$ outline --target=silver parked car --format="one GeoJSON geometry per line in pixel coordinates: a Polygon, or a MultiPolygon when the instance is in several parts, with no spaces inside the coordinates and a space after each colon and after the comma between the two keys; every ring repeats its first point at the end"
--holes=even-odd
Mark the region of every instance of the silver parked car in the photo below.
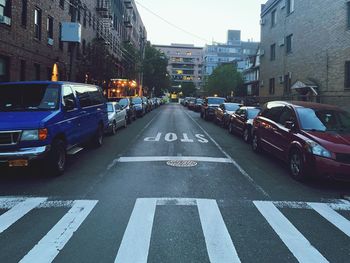
{"type": "Polygon", "coordinates": [[[108,102],[107,104],[108,114],[109,124],[108,131],[112,134],[114,135],[119,127],[127,127],[127,116],[126,109],[119,105],[118,103],[114,102],[108,102]]]}

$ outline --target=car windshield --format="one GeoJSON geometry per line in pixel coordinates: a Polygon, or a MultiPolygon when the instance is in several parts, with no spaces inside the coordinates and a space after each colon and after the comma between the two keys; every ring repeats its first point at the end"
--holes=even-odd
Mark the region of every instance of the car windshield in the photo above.
{"type": "Polygon", "coordinates": [[[113,104],[109,103],[107,105],[107,111],[110,112],[114,112],[114,109],[113,104]]]}
{"type": "Polygon", "coordinates": [[[46,84],[17,84],[15,85],[0,85],[0,111],[33,111],[31,110],[49,111],[57,109],[59,104],[59,87],[51,87],[46,84]]]}
{"type": "Polygon", "coordinates": [[[350,115],[348,112],[337,110],[320,110],[308,108],[298,108],[297,111],[300,121],[301,127],[303,130],[320,131],[324,132],[327,131],[337,131],[341,132],[345,131],[350,132],[350,115]]]}
{"type": "Polygon", "coordinates": [[[220,104],[224,103],[225,99],[223,98],[208,98],[208,104],[220,104]]]}
{"type": "Polygon", "coordinates": [[[124,107],[128,105],[128,99],[123,98],[125,99],[119,99],[121,100],[117,103],[121,106],[124,107]]]}
{"type": "Polygon", "coordinates": [[[197,99],[196,102],[198,104],[200,104],[204,101],[201,99],[197,99]]]}
{"type": "Polygon", "coordinates": [[[225,104],[226,110],[229,111],[236,111],[239,107],[240,109],[240,105],[238,104],[237,104],[231,103],[233,104],[225,104]]]}
{"type": "Polygon", "coordinates": [[[248,119],[253,119],[259,114],[260,110],[258,109],[248,109],[248,119]]]}
{"type": "Polygon", "coordinates": [[[138,97],[136,98],[132,98],[132,102],[135,104],[141,104],[142,103],[142,99],[138,97]]]}

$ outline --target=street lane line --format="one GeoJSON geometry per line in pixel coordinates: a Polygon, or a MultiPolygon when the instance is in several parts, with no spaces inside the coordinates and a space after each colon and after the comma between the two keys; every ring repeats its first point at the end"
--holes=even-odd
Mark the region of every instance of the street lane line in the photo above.
{"type": "Polygon", "coordinates": [[[350,221],[345,218],[341,215],[335,211],[326,204],[316,203],[308,203],[314,210],[340,230],[349,237],[350,237],[350,221]]]}
{"type": "Polygon", "coordinates": [[[209,257],[211,263],[237,263],[241,262],[239,258],[230,236],[223,219],[221,213],[215,200],[205,200],[197,199],[197,206],[204,235],[207,249],[209,257]]]}
{"type": "Polygon", "coordinates": [[[52,262],[59,253],[63,248],[86,218],[90,213],[97,203],[98,201],[79,200],[75,201],[73,206],[61,219],[26,255],[22,258],[21,263],[45,263],[52,262]]]}
{"type": "Polygon", "coordinates": [[[121,163],[134,162],[145,162],[166,161],[183,161],[188,160],[201,162],[205,162],[226,163],[232,163],[231,159],[225,158],[204,157],[194,156],[142,156],[138,157],[120,157],[117,161],[121,163]]]}
{"type": "Polygon", "coordinates": [[[149,199],[137,199],[133,210],[126,229],[120,246],[114,263],[147,263],[153,223],[155,212],[156,207],[157,199],[147,198],[149,199]]]}
{"type": "Polygon", "coordinates": [[[39,205],[43,202],[47,200],[47,198],[29,198],[17,204],[9,210],[0,216],[0,234],[21,218],[33,209],[39,205]]]}
{"type": "Polygon", "coordinates": [[[231,160],[231,162],[248,181],[250,181],[255,188],[262,193],[265,197],[269,198],[269,194],[259,185],[255,182],[253,178],[249,176],[249,175],[233,158],[228,154],[223,149],[209,134],[196,120],[185,111],[183,111],[205,134],[226,157],[231,160]]]}
{"type": "Polygon", "coordinates": [[[273,229],[296,258],[299,262],[308,263],[317,263],[330,262],[325,258],[323,257],[317,249],[313,247],[310,243],[294,226],[275,206],[272,202],[264,201],[255,201],[253,202],[261,214],[262,214],[273,229]]]}

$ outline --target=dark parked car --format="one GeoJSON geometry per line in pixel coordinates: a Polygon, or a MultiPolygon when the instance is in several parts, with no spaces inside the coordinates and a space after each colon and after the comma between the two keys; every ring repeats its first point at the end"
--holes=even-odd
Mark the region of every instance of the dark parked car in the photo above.
{"type": "Polygon", "coordinates": [[[190,98],[188,101],[187,107],[189,108],[187,109],[194,110],[195,106],[195,104],[196,98],[190,98]]]}
{"type": "Polygon", "coordinates": [[[333,106],[308,102],[276,102],[268,102],[262,109],[261,113],[254,119],[253,128],[252,149],[256,152],[262,149],[271,153],[284,161],[288,162],[291,175],[298,180],[302,180],[309,176],[319,175],[344,180],[350,180],[350,114],[340,108],[333,106]]]}
{"type": "Polygon", "coordinates": [[[194,111],[199,112],[200,112],[203,101],[203,99],[199,98],[198,97],[195,101],[194,111]]]}
{"type": "Polygon", "coordinates": [[[230,116],[238,109],[242,106],[241,104],[237,103],[222,103],[219,107],[215,109],[215,112],[214,121],[218,124],[223,127],[228,127],[230,116]]]}
{"type": "Polygon", "coordinates": [[[147,103],[146,105],[141,97],[132,97],[131,100],[132,105],[134,106],[137,117],[143,117],[147,111],[146,112],[147,103]]]}
{"type": "Polygon", "coordinates": [[[221,104],[225,102],[225,98],[219,97],[207,97],[202,104],[200,116],[206,120],[208,120],[214,117],[215,115],[215,109],[221,104]]]}
{"type": "Polygon", "coordinates": [[[245,142],[249,142],[251,140],[252,130],[253,121],[255,117],[259,114],[260,110],[260,108],[254,107],[247,107],[243,106],[238,109],[230,116],[229,125],[228,125],[230,134],[231,133],[236,133],[240,134],[245,142]]]}
{"type": "Polygon", "coordinates": [[[17,82],[0,84],[0,162],[4,163],[11,167],[18,166],[28,166],[32,161],[43,160],[41,164],[47,166],[52,174],[59,175],[65,171],[66,165],[66,154],[74,154],[80,151],[88,140],[96,146],[101,146],[103,142],[103,134],[108,125],[108,119],[106,101],[101,89],[97,86],[92,85],[66,82],[34,81],[32,82],[17,82]]]}

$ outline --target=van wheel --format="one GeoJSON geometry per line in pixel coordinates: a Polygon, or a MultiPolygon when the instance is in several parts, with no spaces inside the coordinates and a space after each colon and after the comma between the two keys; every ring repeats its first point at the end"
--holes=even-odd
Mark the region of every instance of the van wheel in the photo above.
{"type": "Polygon", "coordinates": [[[290,155],[289,160],[289,167],[290,173],[293,178],[298,181],[304,181],[306,178],[303,161],[302,155],[299,150],[293,150],[290,155]]]}
{"type": "Polygon", "coordinates": [[[65,170],[66,166],[66,153],[65,144],[63,140],[58,139],[53,142],[51,146],[52,147],[48,157],[48,168],[51,173],[55,176],[58,176],[63,174],[65,170]]]}
{"type": "Polygon", "coordinates": [[[252,139],[252,144],[251,142],[252,150],[256,153],[262,152],[261,151],[260,141],[258,135],[255,133],[254,132],[252,139]]]}
{"type": "Polygon", "coordinates": [[[100,124],[97,129],[94,136],[92,141],[93,145],[93,146],[97,148],[102,146],[103,142],[103,126],[100,124]]]}

